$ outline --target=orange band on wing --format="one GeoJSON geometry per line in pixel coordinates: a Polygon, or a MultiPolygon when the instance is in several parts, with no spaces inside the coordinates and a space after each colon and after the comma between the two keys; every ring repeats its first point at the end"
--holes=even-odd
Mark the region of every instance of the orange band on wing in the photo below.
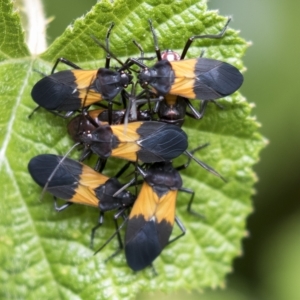
{"type": "Polygon", "coordinates": [[[85,165],[82,165],[82,174],[80,175],[80,179],[79,184],[86,186],[87,186],[92,189],[94,189],[103,184],[110,178],[99,173],[97,172],[93,169],[85,165]]]}
{"type": "Polygon", "coordinates": [[[113,132],[113,133],[117,138],[119,142],[118,146],[112,150],[112,151],[111,155],[117,157],[132,161],[136,161],[137,160],[137,156],[136,152],[140,150],[140,148],[137,143],[140,137],[138,133],[137,134],[137,129],[144,123],[142,122],[133,122],[126,125],[112,125],[111,128],[113,132]]]}
{"type": "Polygon", "coordinates": [[[137,159],[137,151],[141,150],[140,149],[140,148],[136,143],[132,142],[133,143],[129,142],[127,143],[125,142],[121,142],[123,143],[119,143],[117,148],[112,149],[111,156],[116,157],[122,158],[131,161],[136,161],[137,159]]]}
{"type": "Polygon", "coordinates": [[[174,72],[174,74],[175,78],[179,78],[194,79],[196,76],[195,72],[197,61],[198,63],[198,59],[186,59],[188,60],[183,60],[170,62],[172,69],[174,72]]]}
{"type": "Polygon", "coordinates": [[[150,186],[145,182],[144,182],[140,191],[137,199],[134,204],[130,214],[129,219],[133,218],[135,216],[143,215],[145,220],[148,221],[154,216],[157,207],[158,201],[159,200],[156,194],[150,186]]]}
{"type": "Polygon", "coordinates": [[[92,206],[94,207],[98,207],[99,200],[95,195],[95,191],[85,186],[83,186],[79,185],[77,189],[74,191],[76,192],[72,198],[68,201],[74,203],[92,206]]]}
{"type": "Polygon", "coordinates": [[[195,99],[197,97],[196,96],[193,90],[194,90],[195,80],[196,77],[195,72],[195,68],[197,61],[197,59],[187,59],[189,60],[184,60],[171,62],[171,65],[174,72],[175,79],[173,84],[172,85],[169,93],[174,95],[178,95],[187,98],[195,99]]]}
{"type": "Polygon", "coordinates": [[[99,199],[96,197],[94,189],[105,183],[109,178],[95,171],[91,168],[85,165],[82,165],[82,172],[79,178],[78,186],[75,190],[75,194],[74,195],[69,201],[75,203],[98,207],[99,199]]]}
{"type": "Polygon", "coordinates": [[[75,80],[76,85],[77,85],[76,89],[78,90],[82,105],[87,106],[88,106],[94,103],[102,100],[102,95],[98,92],[89,88],[92,85],[96,78],[97,74],[97,70],[74,70],[70,71],[72,72],[76,79],[75,80]]]}
{"type": "Polygon", "coordinates": [[[71,71],[75,77],[76,78],[75,82],[77,86],[77,89],[84,89],[90,87],[93,82],[95,81],[97,75],[97,71],[99,70],[94,69],[96,70],[73,70],[71,71]]]}
{"type": "Polygon", "coordinates": [[[134,142],[138,141],[140,137],[138,133],[137,132],[138,128],[144,123],[142,122],[131,122],[133,123],[129,123],[126,125],[111,125],[111,129],[112,129],[114,135],[117,136],[118,140],[121,142],[134,142]]]}
{"type": "Polygon", "coordinates": [[[173,226],[175,218],[175,210],[177,194],[178,190],[170,190],[167,194],[163,195],[160,199],[160,201],[155,214],[158,223],[159,223],[163,220],[167,221],[169,223],[173,226]]]}
{"type": "Polygon", "coordinates": [[[91,90],[84,88],[86,89],[78,89],[79,94],[79,98],[81,99],[82,106],[86,106],[85,107],[93,104],[97,102],[102,100],[103,99],[101,94],[95,91],[91,90]]]}
{"type": "Polygon", "coordinates": [[[148,221],[154,216],[159,224],[163,219],[169,223],[173,226],[175,217],[175,207],[177,195],[177,190],[171,191],[171,190],[166,194],[160,198],[156,194],[151,186],[144,182],[141,189],[138,197],[131,211],[130,215],[130,219],[136,216],[143,215],[145,220],[148,221]]]}

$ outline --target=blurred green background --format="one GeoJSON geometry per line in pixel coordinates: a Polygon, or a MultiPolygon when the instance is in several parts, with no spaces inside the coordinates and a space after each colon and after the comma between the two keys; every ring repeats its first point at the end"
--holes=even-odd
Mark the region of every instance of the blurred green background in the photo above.
{"type": "MultiPolygon", "coordinates": [[[[248,220],[249,237],[243,241],[243,254],[234,261],[233,272],[227,278],[227,289],[203,293],[178,293],[171,295],[155,294],[156,298],[169,299],[193,299],[216,300],[273,299],[296,300],[300,299],[300,159],[299,151],[300,147],[300,104],[298,87],[300,87],[300,21],[299,17],[300,7],[300,0],[281,1],[267,0],[263,1],[229,0],[211,0],[208,4],[208,9],[218,9],[222,15],[234,17],[231,23],[232,28],[241,30],[241,36],[254,44],[246,52],[245,63],[248,69],[246,73],[242,93],[247,97],[249,102],[256,103],[253,113],[262,124],[261,132],[271,142],[261,155],[261,160],[255,167],[259,180],[256,186],[256,194],[253,198],[255,210],[248,220]]],[[[47,17],[55,16],[54,20],[49,24],[48,33],[49,43],[62,33],[69,23],[89,10],[96,1],[88,0],[44,0],[47,17]]],[[[152,299],[155,295],[141,295],[137,298],[152,299]]]]}

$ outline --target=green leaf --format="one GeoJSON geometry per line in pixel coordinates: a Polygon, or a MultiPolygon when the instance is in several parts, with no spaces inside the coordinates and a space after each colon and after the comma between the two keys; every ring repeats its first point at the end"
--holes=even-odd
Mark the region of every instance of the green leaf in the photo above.
{"type": "Polygon", "coordinates": [[[24,41],[24,33],[21,27],[20,19],[18,14],[14,11],[12,2],[10,1],[0,0],[0,26],[1,30],[0,41],[0,61],[4,61],[15,58],[21,58],[29,55],[28,49],[24,41]]]}
{"type": "MultiPolygon", "coordinates": [[[[26,170],[29,159],[40,153],[64,154],[72,144],[66,132],[67,121],[41,109],[29,121],[27,117],[35,106],[30,96],[31,87],[41,78],[33,69],[49,74],[54,61],[59,57],[64,57],[84,67],[97,68],[103,66],[105,55],[89,36],[93,34],[103,41],[108,27],[112,21],[116,24],[111,35],[111,51],[124,61],[127,57],[140,55],[132,42],[132,38],[141,43],[147,56],[154,56],[154,48],[147,20],[152,18],[161,49],[171,48],[180,52],[190,35],[209,33],[218,33],[224,26],[226,18],[206,9],[206,1],[154,1],[102,1],[94,6],[87,15],[76,20],[39,58],[29,57],[18,15],[12,12],[12,3],[7,0],[1,0],[0,24],[5,28],[1,37],[0,94],[2,106],[0,117],[1,214],[0,227],[0,298],[11,299],[134,299],[138,291],[172,291],[176,289],[200,289],[224,285],[224,276],[231,271],[232,260],[241,253],[241,240],[246,234],[246,218],[251,211],[251,196],[256,178],[251,168],[257,162],[259,152],[266,143],[258,132],[259,125],[251,114],[252,106],[238,93],[219,101],[224,110],[210,104],[204,118],[200,121],[188,119],[183,129],[188,133],[190,149],[209,141],[210,146],[196,153],[197,157],[213,167],[228,180],[226,184],[194,163],[182,173],[185,187],[193,189],[196,193],[193,209],[206,217],[201,219],[188,214],[185,209],[190,196],[180,192],[178,199],[177,214],[187,229],[186,235],[166,248],[154,264],[158,277],[148,268],[135,274],[127,267],[123,252],[104,264],[105,259],[112,254],[117,247],[116,239],[95,257],[89,246],[90,230],[98,221],[98,211],[93,208],[75,205],[58,214],[54,211],[52,198],[49,194],[39,203],[41,190],[33,181],[26,170]]],[[[241,59],[248,44],[232,29],[228,29],[223,39],[195,41],[189,51],[189,57],[196,57],[205,49],[205,56],[223,60],[244,69],[241,59]]],[[[95,241],[96,247],[101,246],[114,231],[112,213],[106,215],[104,226],[98,231],[95,241]]],[[[121,161],[110,161],[109,170],[117,168],[121,161]]],[[[175,227],[174,236],[180,231],[175,227]]]]}

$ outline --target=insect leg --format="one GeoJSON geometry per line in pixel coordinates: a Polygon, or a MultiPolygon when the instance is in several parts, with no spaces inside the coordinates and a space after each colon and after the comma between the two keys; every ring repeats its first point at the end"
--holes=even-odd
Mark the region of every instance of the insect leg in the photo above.
{"type": "Polygon", "coordinates": [[[79,66],[72,62],[62,57],[60,58],[58,58],[52,69],[51,74],[53,74],[56,68],[59,63],[63,63],[75,69],[82,69],[79,66]]]}
{"type": "Polygon", "coordinates": [[[213,35],[214,34],[197,35],[193,36],[188,39],[186,43],[183,51],[181,55],[181,60],[185,58],[187,52],[193,41],[196,39],[208,38],[213,39],[219,39],[223,37],[231,20],[231,19],[229,16],[225,25],[221,31],[217,34],[213,35]]]}
{"type": "Polygon", "coordinates": [[[58,198],[54,197],[54,207],[57,212],[59,212],[64,210],[73,204],[72,202],[68,202],[65,204],[61,206],[58,206],[57,203],[57,199],[58,198]]]}
{"type": "Polygon", "coordinates": [[[185,235],[186,231],[186,230],[182,222],[181,222],[177,216],[175,216],[175,221],[179,228],[182,232],[182,233],[168,242],[168,245],[172,243],[180,238],[185,235]]]}
{"type": "Polygon", "coordinates": [[[104,217],[104,214],[101,210],[100,213],[97,225],[92,228],[91,233],[90,246],[91,250],[93,247],[94,241],[96,230],[102,226],[104,217]]]}

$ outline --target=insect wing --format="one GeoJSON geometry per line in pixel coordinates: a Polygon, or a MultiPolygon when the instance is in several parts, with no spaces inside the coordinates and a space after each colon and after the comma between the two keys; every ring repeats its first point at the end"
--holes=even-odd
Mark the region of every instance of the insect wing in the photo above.
{"type": "Polygon", "coordinates": [[[96,78],[97,72],[97,70],[71,70],[74,75],[76,79],[75,81],[76,85],[76,89],[81,102],[81,106],[84,107],[89,106],[96,102],[101,101],[103,98],[101,94],[98,90],[95,89],[94,83],[96,78]]]}
{"type": "Polygon", "coordinates": [[[174,74],[174,82],[169,92],[171,94],[181,96],[187,98],[195,99],[196,96],[193,90],[195,82],[195,66],[197,62],[197,59],[190,59],[188,60],[175,61],[169,63],[171,64],[174,74]]]}
{"type": "Polygon", "coordinates": [[[96,70],[89,71],[79,70],[64,70],[50,75],[43,78],[35,84],[32,90],[31,95],[34,101],[41,106],[48,110],[69,111],[80,109],[84,101],[89,105],[90,102],[96,102],[101,100],[101,95],[90,89],[89,94],[86,98],[87,90],[96,75],[96,70]]]}
{"type": "Polygon", "coordinates": [[[183,130],[179,127],[174,125],[157,122],[145,122],[138,130],[139,135],[140,133],[141,138],[138,143],[142,149],[138,151],[138,158],[142,161],[147,163],[165,161],[171,160],[177,157],[183,153],[187,148],[188,144],[187,140],[187,136],[183,130]]]}
{"type": "Polygon", "coordinates": [[[172,94],[177,95],[192,99],[211,100],[217,99],[231,94],[239,88],[243,82],[243,76],[237,68],[227,63],[216,60],[204,58],[185,60],[170,62],[175,73],[175,80],[169,93],[172,94]]]}
{"type": "Polygon", "coordinates": [[[62,157],[48,154],[44,154],[32,158],[28,166],[29,171],[32,177],[36,182],[36,183],[42,187],[46,185],[50,176],[52,176],[47,188],[47,191],[57,197],[70,202],[78,203],[97,207],[99,200],[95,195],[94,189],[103,184],[108,180],[108,178],[96,172],[92,169],[76,161],[67,158],[60,164],[62,157]],[[59,163],[60,165],[54,174],[52,174],[59,163]]]}
{"type": "Polygon", "coordinates": [[[128,265],[134,270],[137,271],[142,269],[151,264],[155,258],[159,255],[168,242],[173,227],[175,216],[175,205],[177,194],[177,190],[171,191],[159,198],[150,186],[145,182],[134,205],[130,215],[125,238],[125,253],[128,265]]]}
{"type": "Polygon", "coordinates": [[[197,77],[195,82],[194,91],[197,97],[203,100],[211,100],[216,99],[227,96],[233,93],[240,88],[243,82],[243,76],[237,68],[225,62],[218,61],[211,59],[201,58],[197,61],[195,72],[197,77]]]}
{"type": "Polygon", "coordinates": [[[126,127],[123,125],[112,125],[111,127],[112,131],[118,142],[116,146],[112,151],[112,156],[121,158],[132,161],[136,161],[137,157],[136,153],[140,150],[140,146],[136,143],[140,139],[140,135],[137,130],[142,126],[143,122],[133,122],[126,125],[126,127]]]}

